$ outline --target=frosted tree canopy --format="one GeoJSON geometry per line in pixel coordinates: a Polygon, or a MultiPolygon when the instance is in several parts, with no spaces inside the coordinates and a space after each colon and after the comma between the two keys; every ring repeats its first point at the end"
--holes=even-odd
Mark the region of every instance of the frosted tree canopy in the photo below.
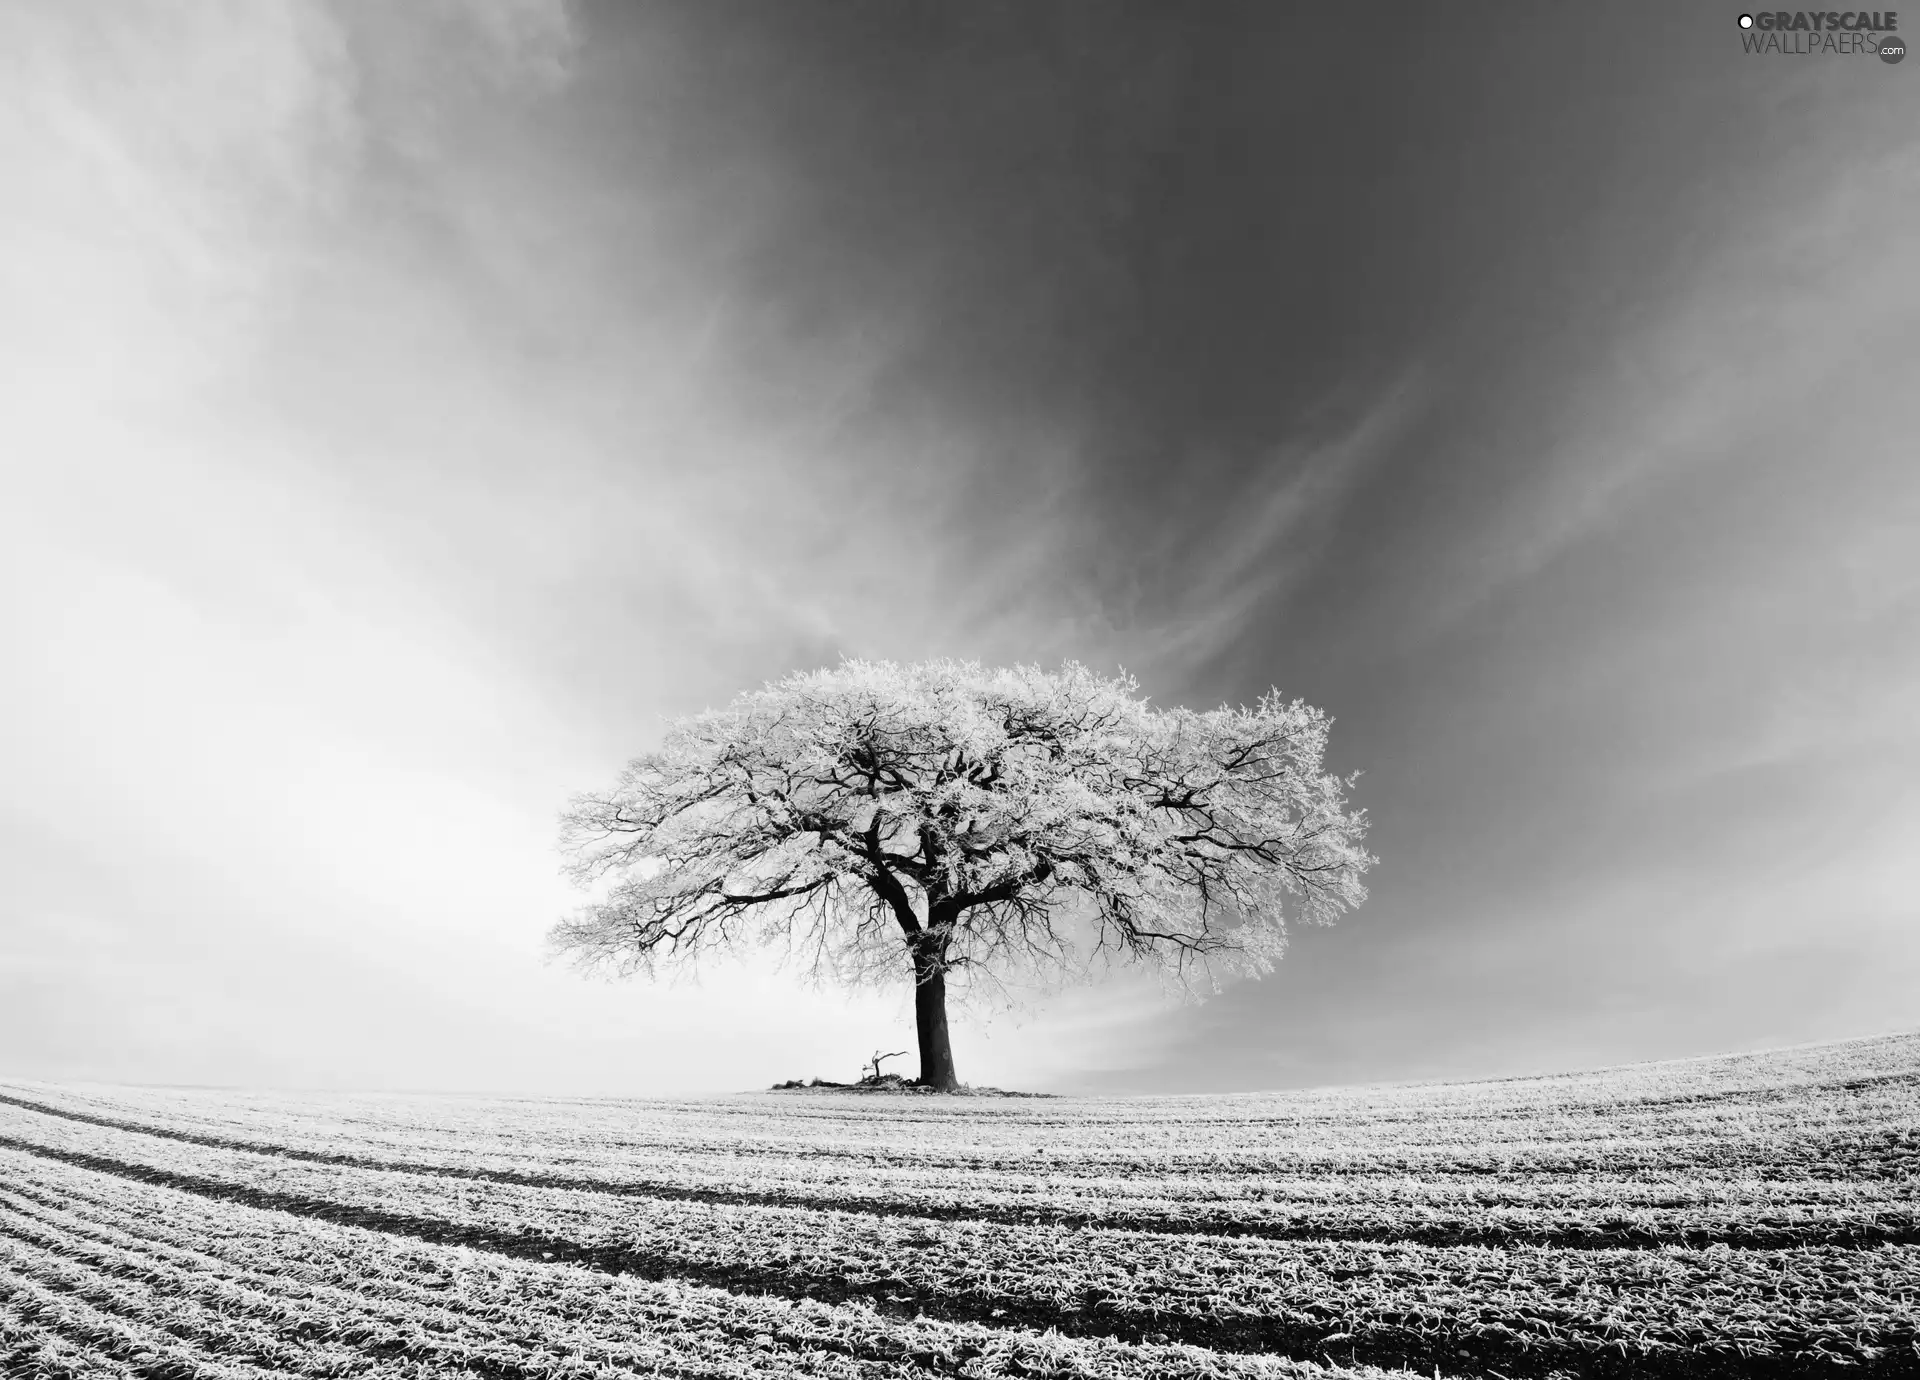
{"type": "Polygon", "coordinates": [[[1070,977],[1101,957],[1144,960],[1181,991],[1216,990],[1221,976],[1267,973],[1284,949],[1286,915],[1325,924],[1364,900],[1366,814],[1347,808],[1345,781],[1322,770],[1330,719],[1321,711],[1270,692],[1254,708],[1154,709],[1128,675],[1105,679],[1072,662],[1057,671],[941,660],[912,665],[861,661],[791,676],[671,725],[660,748],[629,763],[613,790],[576,797],[562,818],[569,877],[602,895],[553,929],[551,943],[583,964],[650,974],[721,948],[776,944],[805,955],[815,975],[858,983],[908,975],[940,990],[943,1035],[945,975],[1070,977]]]}

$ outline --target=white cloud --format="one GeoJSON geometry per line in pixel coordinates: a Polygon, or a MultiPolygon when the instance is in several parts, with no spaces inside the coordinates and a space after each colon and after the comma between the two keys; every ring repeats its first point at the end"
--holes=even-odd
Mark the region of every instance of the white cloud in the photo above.
{"type": "Polygon", "coordinates": [[[1425,388],[1419,372],[1408,372],[1384,391],[1342,435],[1311,447],[1284,443],[1248,486],[1242,500],[1229,506],[1227,518],[1219,532],[1182,534],[1196,548],[1175,559],[1183,574],[1178,610],[1153,629],[1142,652],[1159,663],[1185,667],[1205,661],[1241,635],[1254,611],[1308,573],[1326,548],[1342,506],[1366,472],[1400,438],[1425,400],[1425,388]]]}

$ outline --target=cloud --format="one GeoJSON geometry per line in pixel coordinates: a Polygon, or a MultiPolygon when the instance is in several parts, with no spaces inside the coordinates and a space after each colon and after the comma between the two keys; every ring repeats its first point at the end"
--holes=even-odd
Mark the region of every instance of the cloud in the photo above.
{"type": "MultiPolygon", "coordinates": [[[[1527,466],[1528,479],[1496,503],[1477,531],[1452,555],[1416,636],[1436,637],[1575,547],[1609,530],[1681,475],[1709,466],[1734,474],[1746,456],[1765,449],[1771,429],[1796,424],[1814,408],[1833,425],[1826,445],[1878,444],[1872,432],[1887,425],[1886,400],[1857,391],[1862,376],[1885,377],[1888,364],[1911,353],[1900,328],[1920,310],[1920,286],[1891,269],[1905,252],[1904,226],[1920,215],[1920,145],[1909,138],[1893,147],[1839,161],[1789,160],[1766,178],[1765,189],[1716,243],[1687,243],[1653,280],[1684,285],[1623,329],[1603,318],[1593,328],[1619,331],[1595,375],[1566,381],[1549,434],[1557,438],[1527,466]]],[[[1526,412],[1533,400],[1515,398],[1515,411],[1526,412]]]]}
{"type": "Polygon", "coordinates": [[[1409,371],[1381,393],[1342,434],[1318,444],[1283,443],[1226,507],[1213,531],[1180,533],[1180,551],[1167,561],[1178,572],[1178,608],[1154,626],[1138,652],[1162,664],[1188,666],[1205,663],[1242,635],[1255,611],[1276,601],[1312,570],[1331,544],[1341,509],[1363,478],[1403,436],[1425,400],[1426,386],[1419,371],[1409,371]]]}
{"type": "Polygon", "coordinates": [[[45,436],[21,436],[28,419],[49,430],[103,402],[125,407],[203,382],[242,335],[272,265],[268,243],[289,221],[324,205],[354,164],[358,142],[351,76],[340,33],[317,8],[259,6],[218,10],[125,6],[103,24],[72,8],[11,7],[0,21],[0,89],[10,110],[0,137],[9,169],[8,212],[0,229],[0,281],[10,325],[0,340],[0,359],[29,415],[10,421],[16,463],[45,462],[45,436]]]}
{"type": "Polygon", "coordinates": [[[1221,495],[1176,480],[1128,497],[1124,524],[1095,501],[1113,480],[1089,453],[1090,443],[1064,427],[1032,438],[1025,449],[1034,457],[1015,524],[981,536],[980,548],[992,553],[970,577],[963,629],[989,646],[986,655],[1031,656],[1033,647],[1062,648],[1089,664],[1120,663],[1162,685],[1176,682],[1256,631],[1255,624],[1313,575],[1335,542],[1342,512],[1356,491],[1398,445],[1430,399],[1425,372],[1411,367],[1324,438],[1280,441],[1221,495]]]}
{"type": "Polygon", "coordinates": [[[488,75],[499,84],[553,89],[563,85],[574,75],[580,40],[563,0],[439,0],[432,8],[437,18],[457,32],[463,29],[476,34],[479,59],[488,75]]]}

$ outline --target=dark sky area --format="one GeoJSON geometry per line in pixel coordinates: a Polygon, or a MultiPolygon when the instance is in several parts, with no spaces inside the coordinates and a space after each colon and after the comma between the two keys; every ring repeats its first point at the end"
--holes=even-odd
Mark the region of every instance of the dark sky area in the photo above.
{"type": "Polygon", "coordinates": [[[37,399],[5,425],[12,551],[1,615],[26,676],[5,716],[22,771],[1,806],[0,1066],[30,1076],[649,1092],[853,1068],[900,1011],[796,994],[756,971],[673,994],[591,986],[537,958],[555,907],[552,812],[657,740],[662,719],[841,655],[1124,665],[1159,704],[1249,702],[1274,684],[1336,716],[1331,759],[1373,818],[1373,899],[1334,929],[1302,931],[1277,975],[1171,1011],[1124,978],[958,1039],[962,1076],[1070,1089],[1157,1092],[1541,1071],[1873,1033],[1919,1023],[1920,471],[1905,410],[1920,391],[1920,68],[1858,57],[1747,54],[1732,11],[1663,5],[1588,7],[805,3],[268,10],[192,32],[54,12],[9,20],[0,79],[20,107],[0,360],[37,399]],[[134,828],[133,857],[104,842],[88,803],[110,796],[134,828]],[[765,1067],[777,1038],[821,1068],[765,1067]]]}

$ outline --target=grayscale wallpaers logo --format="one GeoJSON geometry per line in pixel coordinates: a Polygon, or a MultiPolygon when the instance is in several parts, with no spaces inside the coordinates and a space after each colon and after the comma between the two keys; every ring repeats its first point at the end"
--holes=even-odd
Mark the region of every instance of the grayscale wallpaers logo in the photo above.
{"type": "Polygon", "coordinates": [[[1877,56],[1886,64],[1898,64],[1905,56],[1904,42],[1896,34],[1898,12],[1845,11],[1841,12],[1766,11],[1740,14],[1737,21],[1746,52],[1791,55],[1823,54],[1877,56]]]}

